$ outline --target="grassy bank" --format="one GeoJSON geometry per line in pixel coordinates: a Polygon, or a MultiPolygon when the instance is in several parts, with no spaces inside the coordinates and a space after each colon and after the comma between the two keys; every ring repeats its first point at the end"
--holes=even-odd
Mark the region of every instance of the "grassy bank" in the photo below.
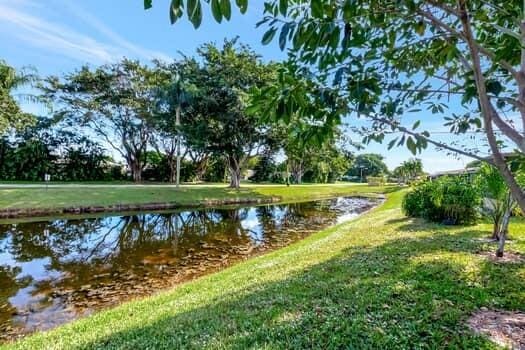
{"type": "MultiPolygon", "coordinates": [[[[488,236],[490,226],[447,227],[404,218],[399,209],[401,193],[392,193],[385,205],[355,220],[315,234],[296,244],[183,285],[154,297],[129,303],[45,333],[34,335],[18,343],[6,345],[2,349],[103,349],[258,348],[471,348],[481,349],[496,348],[495,344],[473,334],[463,323],[473,311],[481,307],[511,310],[525,310],[525,266],[521,264],[494,264],[477,254],[480,250],[495,249],[477,239],[488,236]]],[[[525,253],[525,224],[516,221],[511,227],[512,242],[508,249],[525,253]]]]}
{"type": "Polygon", "coordinates": [[[26,187],[0,188],[0,210],[69,208],[94,206],[105,207],[116,205],[123,205],[157,203],[170,203],[182,206],[204,204],[208,202],[234,201],[269,200],[273,198],[284,201],[290,201],[312,199],[341,195],[376,193],[382,192],[385,187],[370,187],[365,185],[355,184],[321,185],[297,185],[288,187],[283,185],[245,185],[239,190],[230,189],[222,185],[185,185],[178,189],[173,186],[157,185],[134,186],[130,185],[57,185],[49,188],[41,187],[26,187]]]}

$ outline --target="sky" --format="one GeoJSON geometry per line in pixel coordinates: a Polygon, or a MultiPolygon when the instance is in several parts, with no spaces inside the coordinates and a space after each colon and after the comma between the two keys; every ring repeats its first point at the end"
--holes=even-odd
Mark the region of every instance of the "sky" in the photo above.
{"type": "MultiPolygon", "coordinates": [[[[142,0],[0,0],[0,58],[16,68],[31,66],[37,69],[40,76],[61,75],[72,71],[84,64],[95,66],[119,60],[123,57],[136,58],[146,62],[152,59],[170,60],[185,55],[193,55],[199,46],[208,42],[220,43],[227,38],[239,37],[240,42],[250,45],[265,61],[286,59],[286,53],[279,50],[276,42],[263,46],[260,41],[265,29],[255,27],[262,14],[262,1],[251,1],[248,11],[244,16],[234,9],[231,22],[216,23],[206,8],[203,23],[197,31],[185,18],[171,26],[169,19],[169,0],[154,0],[152,9],[144,11],[142,0]]],[[[423,161],[425,171],[431,173],[462,168],[469,162],[469,158],[454,156],[429,148],[416,156],[423,161]]],[[[356,153],[379,153],[383,155],[389,168],[392,169],[413,155],[405,148],[399,146],[387,151],[388,137],[383,144],[372,143],[356,153]]],[[[423,123],[437,140],[449,142],[453,140],[441,123],[424,121],[431,116],[421,116],[423,123]]],[[[23,108],[28,112],[44,114],[43,107],[23,103],[23,108]]],[[[363,125],[361,121],[356,122],[354,118],[348,118],[344,121],[350,125],[363,125]]],[[[354,134],[349,132],[349,136],[357,141],[354,134]]],[[[464,137],[454,140],[459,142],[464,141],[464,137]]],[[[467,141],[479,146],[478,141],[467,141]]]]}

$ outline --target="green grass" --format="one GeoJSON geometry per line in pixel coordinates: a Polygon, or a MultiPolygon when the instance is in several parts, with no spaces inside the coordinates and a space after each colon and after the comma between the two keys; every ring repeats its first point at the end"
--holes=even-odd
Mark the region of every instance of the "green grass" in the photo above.
{"type": "MultiPolygon", "coordinates": [[[[31,336],[17,343],[6,345],[1,349],[145,349],[222,348],[245,349],[253,348],[394,349],[454,348],[475,349],[492,349],[498,347],[487,339],[476,336],[465,327],[464,322],[474,310],[483,307],[511,310],[525,310],[525,264],[494,264],[477,255],[476,251],[495,248],[475,239],[486,237],[491,229],[487,224],[464,227],[448,227],[405,218],[399,208],[402,192],[391,193],[385,205],[353,221],[322,231],[286,248],[244,262],[222,271],[185,284],[156,296],[128,303],[48,332],[31,336]]],[[[512,223],[511,234],[513,241],[507,248],[525,253],[525,224],[521,221],[512,223]]]]}
{"type": "Polygon", "coordinates": [[[0,189],[0,209],[28,209],[42,209],[90,206],[107,206],[121,204],[170,203],[185,205],[195,205],[209,200],[244,199],[262,199],[266,197],[278,197],[284,201],[305,200],[342,195],[376,193],[384,191],[385,187],[371,187],[359,184],[313,185],[296,185],[288,187],[283,185],[244,185],[238,190],[229,189],[223,184],[214,184],[210,185],[185,185],[178,189],[172,186],[154,185],[135,186],[131,185],[126,186],[118,185],[113,186],[75,185],[63,185],[46,189],[41,187],[27,187],[5,188],[0,189]]]}

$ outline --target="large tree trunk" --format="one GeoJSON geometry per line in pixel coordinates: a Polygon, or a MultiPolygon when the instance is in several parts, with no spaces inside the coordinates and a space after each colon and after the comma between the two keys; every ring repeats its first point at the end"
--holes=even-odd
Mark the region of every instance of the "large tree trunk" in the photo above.
{"type": "Polygon", "coordinates": [[[168,154],[167,159],[169,171],[169,179],[168,179],[170,183],[175,183],[176,181],[176,162],[173,156],[168,154]]]}
{"type": "Polygon", "coordinates": [[[238,159],[233,156],[229,156],[228,159],[228,168],[230,176],[230,183],[229,187],[238,189],[240,187],[241,175],[240,161],[238,159]]]}
{"type": "Polygon", "coordinates": [[[208,167],[209,161],[209,160],[208,156],[206,156],[198,162],[196,167],[195,180],[198,181],[203,181],[205,175],[208,167]]]}
{"type": "Polygon", "coordinates": [[[229,187],[238,189],[240,186],[241,176],[241,172],[239,168],[231,167],[229,167],[230,177],[230,183],[229,187]]]}
{"type": "Polygon", "coordinates": [[[301,184],[302,182],[302,177],[304,173],[304,170],[302,161],[292,161],[292,169],[293,177],[294,177],[297,184],[301,184]]]}
{"type": "Polygon", "coordinates": [[[301,170],[298,170],[296,174],[296,180],[298,184],[301,184],[302,182],[302,175],[303,175],[301,170]]]}
{"type": "Polygon", "coordinates": [[[137,161],[132,161],[130,165],[129,164],[133,181],[137,183],[142,181],[142,168],[139,162],[137,161]]]}

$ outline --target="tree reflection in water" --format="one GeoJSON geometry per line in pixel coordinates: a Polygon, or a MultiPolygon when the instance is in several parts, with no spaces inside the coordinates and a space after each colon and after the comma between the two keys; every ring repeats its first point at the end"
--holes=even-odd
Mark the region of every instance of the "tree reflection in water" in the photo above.
{"type": "Polygon", "coordinates": [[[133,296],[146,295],[189,279],[218,269],[255,254],[286,245],[316,231],[333,224],[346,215],[362,211],[372,206],[373,201],[356,198],[339,198],[323,201],[239,208],[209,209],[168,213],[151,213],[84,219],[60,219],[48,221],[0,225],[0,340],[36,330],[47,329],[98,309],[114,305],[133,296]]]}

